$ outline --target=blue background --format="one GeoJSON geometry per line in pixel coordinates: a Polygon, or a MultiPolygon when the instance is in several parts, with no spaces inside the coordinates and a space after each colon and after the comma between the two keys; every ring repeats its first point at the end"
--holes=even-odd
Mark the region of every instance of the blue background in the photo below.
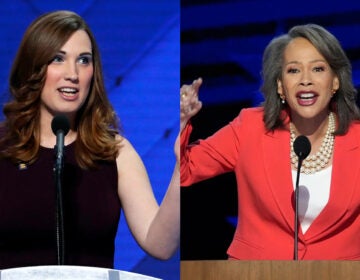
{"type": "MultiPolygon", "coordinates": [[[[131,142],[142,158],[147,169],[157,199],[160,203],[166,191],[175,162],[173,147],[179,128],[179,97],[180,29],[180,2],[175,0],[134,1],[98,0],[77,1],[71,0],[54,1],[28,0],[0,1],[0,81],[0,97],[2,102],[6,100],[9,71],[22,36],[28,25],[37,17],[46,12],[60,9],[73,10],[82,16],[91,27],[101,51],[105,80],[109,97],[121,120],[125,135],[131,142]]],[[[146,255],[138,246],[129,232],[124,216],[122,214],[116,240],[115,268],[167,279],[179,279],[179,252],[170,261],[158,261],[146,255]]]]}

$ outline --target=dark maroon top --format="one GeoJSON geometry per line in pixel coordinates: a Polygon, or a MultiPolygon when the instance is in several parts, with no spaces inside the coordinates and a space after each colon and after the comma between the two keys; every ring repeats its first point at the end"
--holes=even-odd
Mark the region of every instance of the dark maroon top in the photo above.
{"type": "MultiPolygon", "coordinates": [[[[57,264],[57,256],[55,199],[56,191],[53,172],[55,154],[54,149],[40,148],[39,159],[33,164],[24,169],[5,160],[0,161],[0,269],[15,267],[57,264]]],[[[65,264],[104,267],[113,267],[114,249],[114,242],[120,215],[121,207],[117,192],[117,171],[115,161],[110,163],[102,162],[99,170],[83,170],[76,164],[74,154],[75,143],[64,148],[64,169],[63,194],[65,233],[65,264]]]]}

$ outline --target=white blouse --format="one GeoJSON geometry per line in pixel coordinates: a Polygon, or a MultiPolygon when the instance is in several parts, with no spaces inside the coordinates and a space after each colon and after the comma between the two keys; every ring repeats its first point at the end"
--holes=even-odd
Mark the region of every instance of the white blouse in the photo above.
{"type": "MultiPolygon", "coordinates": [[[[307,231],[311,224],[321,212],[324,208],[328,202],[330,194],[331,175],[332,171],[332,166],[331,166],[313,174],[307,174],[301,173],[299,179],[299,200],[298,211],[299,217],[298,217],[303,233],[307,231]]],[[[292,176],[294,189],[295,191],[297,171],[296,170],[292,170],[292,176]]]]}

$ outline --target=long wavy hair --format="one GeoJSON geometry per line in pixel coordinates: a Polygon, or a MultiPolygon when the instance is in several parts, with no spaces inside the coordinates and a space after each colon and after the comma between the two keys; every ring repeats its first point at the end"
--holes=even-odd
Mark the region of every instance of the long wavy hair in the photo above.
{"type": "Polygon", "coordinates": [[[3,111],[5,119],[2,125],[5,133],[0,142],[0,157],[11,159],[14,163],[23,162],[30,164],[37,159],[40,143],[40,115],[41,93],[46,79],[47,67],[56,54],[67,41],[73,33],[79,30],[84,30],[90,37],[92,48],[94,72],[87,100],[76,114],[75,125],[78,135],[75,145],[77,162],[84,169],[96,167],[99,160],[112,161],[116,159],[119,141],[115,138],[119,131],[119,121],[116,114],[107,97],[104,84],[99,50],[92,32],[84,20],[74,12],[68,11],[57,11],[44,14],[31,23],[24,35],[11,69],[9,87],[10,95],[10,101],[4,105],[3,111]]]}
{"type": "Polygon", "coordinates": [[[285,49],[291,40],[299,37],[307,39],[319,52],[324,57],[339,80],[339,88],[331,100],[329,109],[336,112],[338,119],[338,126],[334,134],[345,134],[353,120],[360,120],[360,115],[356,100],[357,92],[352,82],[352,70],[350,62],[340,44],[338,40],[329,32],[321,26],[313,24],[293,26],[288,33],[275,38],[269,43],[264,52],[263,58],[262,75],[263,83],[261,87],[261,91],[266,99],[263,103],[264,109],[264,121],[265,125],[268,130],[273,130],[277,128],[284,127],[284,117],[283,110],[289,109],[287,104],[282,105],[277,90],[278,86],[277,81],[282,79],[282,69],[285,49]]]}

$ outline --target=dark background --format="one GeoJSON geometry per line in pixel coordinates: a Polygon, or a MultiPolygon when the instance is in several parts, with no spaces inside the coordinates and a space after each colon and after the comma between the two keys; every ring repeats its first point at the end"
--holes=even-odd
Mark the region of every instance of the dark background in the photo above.
{"type": "MultiPolygon", "coordinates": [[[[241,0],[234,1],[200,0],[181,0],[181,84],[188,83],[201,76],[204,82],[200,90],[200,98],[203,102],[203,108],[193,120],[194,128],[192,139],[205,138],[234,118],[243,107],[257,106],[263,99],[259,90],[261,83],[260,75],[262,52],[273,37],[286,32],[293,25],[309,23],[320,24],[334,34],[339,40],[351,61],[353,68],[353,80],[358,90],[360,86],[360,1],[317,1],[241,0]]],[[[181,200],[181,256],[181,260],[212,259],[227,259],[226,251],[232,239],[236,226],[237,204],[235,179],[233,173],[224,175],[199,183],[189,188],[181,188],[181,200]]]]}

